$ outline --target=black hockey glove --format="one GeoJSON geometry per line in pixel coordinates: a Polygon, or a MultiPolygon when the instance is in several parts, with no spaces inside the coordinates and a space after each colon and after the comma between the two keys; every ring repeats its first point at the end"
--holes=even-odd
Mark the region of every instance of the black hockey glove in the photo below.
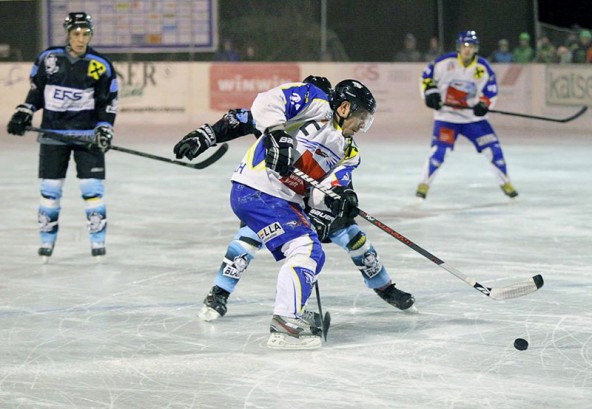
{"type": "Polygon", "coordinates": [[[442,107],[442,103],[440,94],[438,88],[434,87],[428,87],[425,91],[425,102],[426,106],[433,109],[438,110],[442,107]]]}
{"type": "Polygon", "coordinates": [[[28,104],[21,104],[17,106],[15,111],[7,126],[7,132],[10,134],[19,136],[23,136],[28,127],[30,127],[32,123],[33,114],[32,105],[28,104]]]}
{"type": "Polygon", "coordinates": [[[480,117],[485,116],[489,110],[488,107],[485,102],[481,101],[480,102],[476,104],[473,108],[474,115],[480,117]]]}
{"type": "Polygon", "coordinates": [[[176,144],[173,150],[178,160],[184,157],[190,160],[195,158],[212,146],[216,144],[216,136],[214,131],[210,125],[205,124],[183,137],[183,139],[176,144]]]}
{"type": "Polygon", "coordinates": [[[113,138],[113,128],[108,125],[100,125],[95,128],[94,132],[95,132],[93,144],[94,148],[99,150],[104,153],[108,151],[111,147],[111,143],[113,138]]]}
{"type": "Polygon", "coordinates": [[[359,214],[358,203],[358,196],[352,188],[338,185],[331,188],[332,191],[341,197],[340,199],[335,199],[326,194],[325,199],[325,203],[331,210],[334,217],[343,217],[353,219],[359,214]]]}
{"type": "Polygon", "coordinates": [[[335,218],[333,215],[327,212],[312,208],[307,213],[311,222],[317,233],[321,242],[325,242],[329,239],[329,235],[331,231],[331,226],[335,218]]]}
{"type": "Polygon", "coordinates": [[[266,167],[277,172],[282,176],[286,176],[291,173],[294,162],[294,141],[292,137],[283,130],[276,130],[265,134],[263,144],[267,151],[265,159],[266,167]]]}

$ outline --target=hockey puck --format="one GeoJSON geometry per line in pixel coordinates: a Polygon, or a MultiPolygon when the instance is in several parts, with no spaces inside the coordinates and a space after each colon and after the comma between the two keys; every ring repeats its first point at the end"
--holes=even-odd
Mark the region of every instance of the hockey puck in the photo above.
{"type": "Polygon", "coordinates": [[[526,340],[521,338],[517,338],[514,342],[514,347],[518,350],[525,350],[527,349],[529,345],[527,341],[526,340]]]}

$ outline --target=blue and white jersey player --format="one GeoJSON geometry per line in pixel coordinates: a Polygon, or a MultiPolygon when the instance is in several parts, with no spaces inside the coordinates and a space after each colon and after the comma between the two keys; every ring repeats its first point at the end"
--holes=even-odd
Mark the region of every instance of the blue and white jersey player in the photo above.
{"type": "MultiPolygon", "coordinates": [[[[258,95],[252,107],[253,117],[258,128],[264,134],[249,149],[232,176],[231,205],[236,216],[256,233],[277,261],[285,260],[278,274],[275,303],[268,342],[268,347],[282,349],[309,349],[321,347],[320,335],[300,316],[324,263],[325,256],[318,236],[304,210],[304,199],[309,187],[291,172],[292,167],[297,167],[317,180],[337,186],[347,185],[351,179],[351,172],[359,163],[359,155],[351,137],[360,130],[367,130],[372,123],[376,102],[370,91],[358,81],[346,80],[348,85],[346,94],[341,98],[334,98],[333,117],[304,122],[296,134],[288,134],[285,119],[278,124],[281,114],[271,101],[278,98],[289,104],[294,118],[301,109],[298,103],[306,101],[306,95],[297,96],[292,92],[284,93],[280,87],[258,95]]],[[[357,203],[350,195],[342,194],[342,200],[328,201],[323,194],[315,206],[353,217],[357,214],[357,203]]]]}
{"type": "Polygon", "coordinates": [[[468,139],[479,153],[483,153],[488,159],[504,193],[512,199],[518,195],[511,183],[500,141],[486,117],[488,110],[493,107],[497,100],[498,90],[495,74],[487,60],[477,55],[479,47],[479,41],[475,31],[464,31],[459,34],[457,41],[457,52],[448,53],[437,58],[426,67],[422,75],[420,92],[427,106],[435,110],[430,155],[426,162],[421,180],[415,195],[422,200],[426,198],[430,185],[449,152],[453,150],[458,135],[462,135],[468,139]]]}
{"type": "MultiPolygon", "coordinates": [[[[402,310],[410,308],[414,303],[414,297],[396,287],[371,242],[353,218],[333,215],[331,211],[321,210],[308,200],[305,210],[323,243],[333,242],[345,250],[362,276],[366,287],[372,289],[386,302],[402,310]]],[[[228,246],[221,265],[216,275],[213,286],[204,299],[204,305],[197,315],[202,319],[208,321],[216,320],[226,314],[228,297],[234,292],[239,281],[263,244],[259,236],[242,222],[241,227],[228,246]]],[[[185,157],[193,159],[215,143],[228,141],[253,133],[258,138],[262,133],[256,129],[250,110],[234,109],[228,111],[221,119],[212,125],[205,124],[191,132],[176,144],[174,151],[178,159],[185,157]]],[[[330,104],[339,105],[339,98],[343,99],[350,84],[348,81],[340,83],[334,91],[328,78],[311,75],[304,79],[303,83],[312,84],[329,96],[330,104]]],[[[340,194],[349,194],[355,201],[355,194],[343,176],[348,175],[347,167],[340,166],[334,171],[336,179],[345,184],[338,186],[334,185],[334,189],[341,189],[340,194]]],[[[349,154],[353,157],[359,154],[357,149],[353,144],[349,154]]],[[[292,89],[299,89],[301,85],[293,84],[292,89]]],[[[283,100],[275,100],[274,103],[283,104],[283,100]]],[[[289,108],[284,108],[286,112],[290,112],[289,108]]],[[[310,318],[310,314],[302,314],[310,318]]]]}

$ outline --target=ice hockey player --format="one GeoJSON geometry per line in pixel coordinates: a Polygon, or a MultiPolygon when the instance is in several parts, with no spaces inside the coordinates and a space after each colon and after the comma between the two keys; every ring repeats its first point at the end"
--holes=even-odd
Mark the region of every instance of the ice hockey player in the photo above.
{"type": "Polygon", "coordinates": [[[479,48],[479,40],[475,31],[462,31],[456,40],[457,52],[447,53],[434,60],[423,71],[421,83],[421,93],[427,106],[435,110],[433,133],[431,143],[431,152],[426,162],[421,181],[415,194],[421,200],[426,198],[430,185],[449,152],[453,150],[458,135],[462,135],[470,141],[479,153],[483,153],[490,162],[504,194],[513,199],[519,194],[512,185],[508,175],[506,163],[499,139],[486,117],[487,111],[497,102],[498,88],[493,70],[487,60],[477,55],[479,48]],[[447,105],[471,107],[473,109],[453,108],[447,105]]]}
{"type": "MultiPolygon", "coordinates": [[[[347,251],[353,262],[362,274],[366,286],[372,289],[383,299],[390,304],[402,310],[410,308],[414,302],[413,296],[396,288],[372,244],[354,219],[342,216],[338,218],[330,212],[308,206],[305,210],[323,243],[333,242],[347,251]]],[[[198,315],[202,319],[208,321],[215,320],[226,314],[228,297],[235,289],[237,284],[263,243],[256,233],[241,222],[241,227],[229,245],[222,263],[215,278],[214,285],[205,298],[204,305],[198,315]]],[[[249,110],[231,110],[211,127],[206,124],[189,134],[176,145],[177,152],[186,139],[213,135],[212,141],[228,141],[244,135],[260,133],[255,127],[249,110]]],[[[304,81],[320,88],[331,97],[334,93],[329,81],[323,77],[308,76],[304,81]]],[[[193,146],[204,146],[202,142],[196,141],[193,146]]],[[[287,125],[292,121],[286,120],[287,125]]],[[[184,151],[191,152],[191,148],[184,151]]]]}
{"type": "Polygon", "coordinates": [[[109,59],[88,46],[92,38],[94,29],[91,16],[83,12],[68,13],[63,26],[67,36],[67,45],[58,47],[52,47],[42,52],[34,63],[30,78],[31,86],[24,104],[18,105],[7,127],[8,133],[22,136],[31,125],[34,112],[43,108],[41,128],[68,135],[67,142],[40,136],[39,171],[41,199],[38,214],[41,243],[38,253],[46,263],[53,251],[57,238],[61,196],[70,158],[73,153],[82,198],[85,202],[92,256],[98,257],[106,255],[105,241],[107,220],[105,204],[103,200],[105,172],[105,152],[110,148],[117,109],[118,88],[115,71],[109,59]]]}

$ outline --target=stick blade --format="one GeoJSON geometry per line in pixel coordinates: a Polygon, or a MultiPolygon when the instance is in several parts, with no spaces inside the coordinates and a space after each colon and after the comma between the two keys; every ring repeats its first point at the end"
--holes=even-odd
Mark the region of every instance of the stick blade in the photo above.
{"type": "Polygon", "coordinates": [[[200,162],[196,163],[192,165],[191,166],[196,169],[202,169],[207,167],[211,165],[216,162],[223,157],[226,152],[228,151],[229,147],[227,143],[223,143],[211,156],[204,160],[200,162]]]}
{"type": "Polygon", "coordinates": [[[516,298],[532,293],[536,291],[544,285],[544,281],[542,275],[538,274],[525,281],[518,283],[505,287],[499,288],[495,288],[491,289],[489,296],[495,300],[504,300],[509,299],[516,298]]]}

